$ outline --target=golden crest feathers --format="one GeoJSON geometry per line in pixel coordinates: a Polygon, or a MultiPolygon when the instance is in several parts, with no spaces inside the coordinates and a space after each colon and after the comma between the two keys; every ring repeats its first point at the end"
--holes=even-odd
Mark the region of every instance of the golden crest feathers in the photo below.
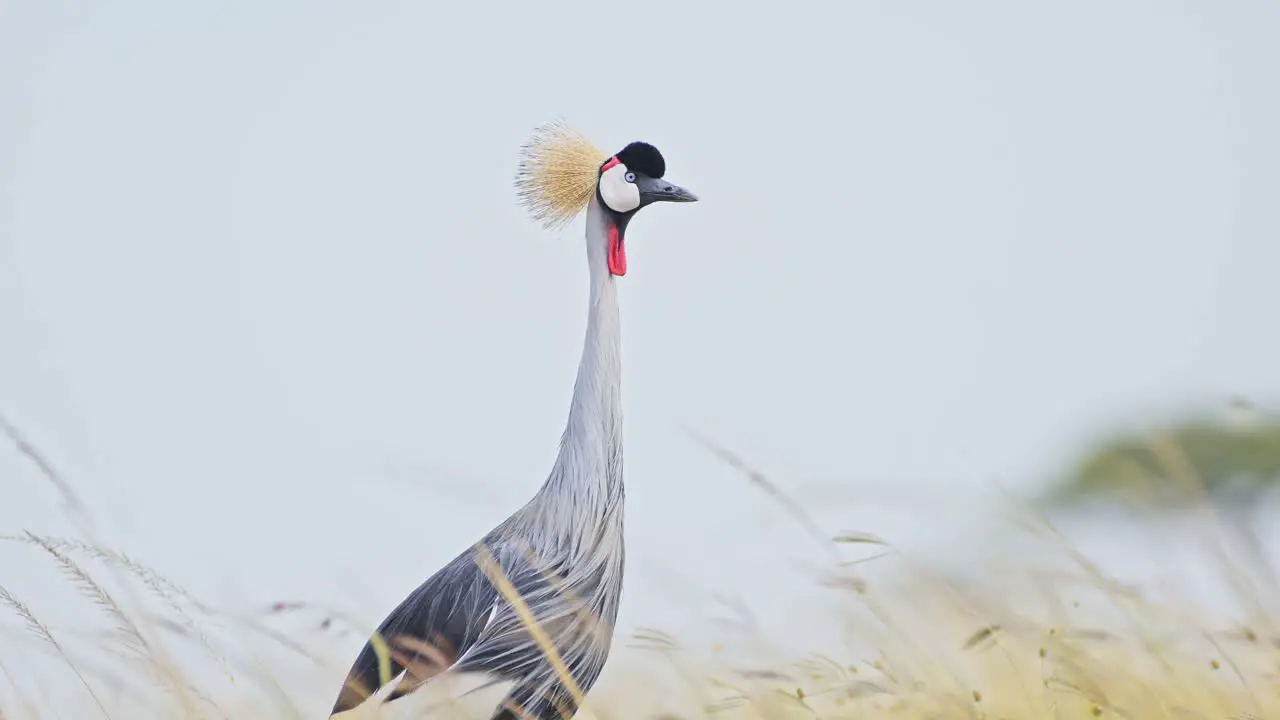
{"type": "Polygon", "coordinates": [[[519,201],[537,222],[549,229],[566,224],[579,214],[589,203],[595,190],[600,166],[608,157],[584,136],[560,120],[555,120],[536,129],[531,139],[521,148],[520,159],[515,181],[519,201]]]}

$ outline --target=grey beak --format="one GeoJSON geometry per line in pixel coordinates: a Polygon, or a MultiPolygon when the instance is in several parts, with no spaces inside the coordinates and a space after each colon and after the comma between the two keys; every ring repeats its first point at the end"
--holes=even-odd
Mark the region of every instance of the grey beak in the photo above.
{"type": "Polygon", "coordinates": [[[647,204],[657,202],[695,202],[699,199],[695,194],[666,180],[646,177],[641,177],[638,182],[642,204],[647,204]]]}

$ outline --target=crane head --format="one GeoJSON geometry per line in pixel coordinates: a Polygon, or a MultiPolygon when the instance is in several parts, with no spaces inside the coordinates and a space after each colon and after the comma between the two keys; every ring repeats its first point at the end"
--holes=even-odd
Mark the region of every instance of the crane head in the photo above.
{"type": "Polygon", "coordinates": [[[665,161],[659,150],[651,144],[643,142],[633,142],[604,162],[599,169],[598,192],[601,203],[610,210],[621,215],[633,213],[646,206],[656,202],[693,202],[698,199],[694,194],[663,179],[665,172],[665,161]]]}
{"type": "Polygon", "coordinates": [[[656,147],[646,142],[632,142],[612,156],[605,155],[583,136],[558,120],[538,128],[531,139],[522,149],[516,180],[518,198],[535,219],[549,229],[567,224],[595,198],[610,216],[609,268],[614,275],[625,274],[625,255],[623,239],[628,222],[641,209],[656,202],[692,202],[698,200],[694,194],[664,179],[666,162],[656,147]]]}
{"type": "Polygon", "coordinates": [[[608,260],[610,272],[617,277],[626,274],[626,258],[624,240],[626,227],[632,217],[642,208],[657,202],[694,202],[698,199],[693,193],[664,179],[665,171],[665,159],[657,148],[646,142],[632,142],[600,165],[597,192],[600,203],[611,214],[608,260]]]}

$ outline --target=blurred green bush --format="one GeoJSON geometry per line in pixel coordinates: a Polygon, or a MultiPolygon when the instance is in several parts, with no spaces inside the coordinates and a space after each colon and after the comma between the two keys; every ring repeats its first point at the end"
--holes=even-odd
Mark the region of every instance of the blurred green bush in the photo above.
{"type": "Polygon", "coordinates": [[[1205,413],[1170,423],[1121,431],[1105,436],[1084,451],[1046,496],[1052,504],[1065,505],[1093,499],[1127,500],[1165,506],[1182,506],[1205,498],[1224,504],[1253,504],[1280,482],[1280,418],[1236,407],[1231,417],[1224,418],[1205,413]]]}

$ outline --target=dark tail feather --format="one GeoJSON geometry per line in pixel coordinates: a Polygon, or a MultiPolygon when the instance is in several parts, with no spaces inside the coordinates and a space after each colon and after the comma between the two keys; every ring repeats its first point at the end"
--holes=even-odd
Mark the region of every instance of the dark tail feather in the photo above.
{"type": "Polygon", "coordinates": [[[397,677],[404,676],[387,701],[401,697],[453,665],[478,636],[490,617],[497,593],[468,553],[464,553],[421,585],[385,618],[358,656],[336,701],[332,714],[342,713],[357,707],[397,677]],[[380,661],[389,665],[389,673],[379,673],[380,661]]]}
{"type": "Polygon", "coordinates": [[[393,627],[399,627],[398,615],[394,615],[364,647],[353,665],[332,712],[331,716],[357,707],[369,697],[403,673],[404,677],[388,695],[384,702],[391,702],[412,692],[436,675],[450,667],[456,661],[457,655],[448,639],[437,634],[434,643],[415,637],[411,634],[385,635],[393,627]],[[375,645],[376,638],[385,641],[384,650],[389,671],[385,678],[379,670],[379,650],[375,645]]]}
{"type": "MultiPolygon", "coordinates": [[[[361,651],[353,665],[331,712],[331,716],[354,709],[379,690],[384,683],[379,670],[379,656],[373,642],[368,642],[361,651]]],[[[395,653],[388,653],[389,675],[385,678],[388,683],[403,672],[405,667],[394,658],[395,653]]]]}

